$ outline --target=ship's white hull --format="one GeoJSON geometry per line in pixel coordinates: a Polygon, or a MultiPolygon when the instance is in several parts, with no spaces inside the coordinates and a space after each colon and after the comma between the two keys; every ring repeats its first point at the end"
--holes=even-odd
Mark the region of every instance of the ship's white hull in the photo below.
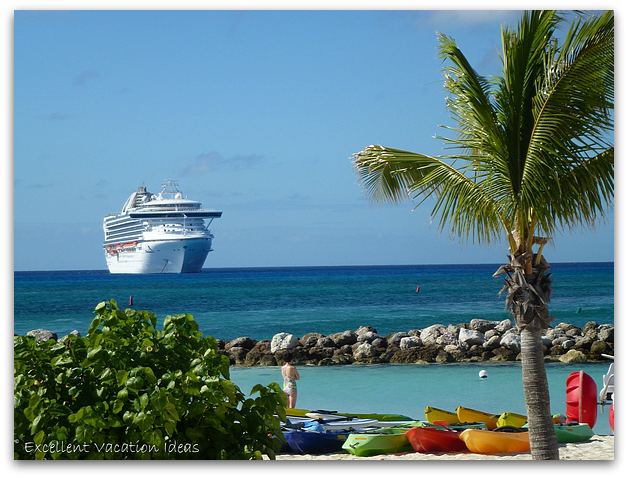
{"type": "Polygon", "coordinates": [[[132,250],[122,250],[113,254],[105,252],[107,265],[110,273],[119,274],[177,273],[196,272],[200,271],[211,248],[211,237],[163,240],[140,241],[132,250]]]}

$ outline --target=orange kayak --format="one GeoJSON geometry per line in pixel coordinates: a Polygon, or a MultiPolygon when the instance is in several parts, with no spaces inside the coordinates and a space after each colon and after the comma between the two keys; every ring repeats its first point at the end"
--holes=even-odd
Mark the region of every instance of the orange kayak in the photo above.
{"type": "Polygon", "coordinates": [[[497,421],[500,416],[493,414],[460,406],[456,410],[457,417],[459,422],[481,422],[486,423],[487,429],[493,429],[497,427],[497,421]]]}
{"type": "Polygon", "coordinates": [[[530,451],[529,436],[528,432],[504,432],[473,429],[467,429],[460,433],[460,439],[464,441],[470,452],[484,454],[502,454],[525,453],[530,451]]]}

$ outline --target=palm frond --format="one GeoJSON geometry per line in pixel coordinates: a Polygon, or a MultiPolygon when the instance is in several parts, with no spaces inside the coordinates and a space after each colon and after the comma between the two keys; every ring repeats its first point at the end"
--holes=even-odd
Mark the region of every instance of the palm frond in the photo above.
{"type": "Polygon", "coordinates": [[[425,155],[372,144],[354,155],[354,165],[369,196],[376,200],[394,202],[409,198],[419,201],[419,205],[429,197],[436,198],[431,217],[439,217],[439,225],[442,229],[449,223],[453,232],[458,235],[480,241],[495,239],[505,227],[497,203],[482,189],[482,185],[464,174],[464,169],[458,169],[440,159],[425,155]]]}
{"type": "MultiPolygon", "coordinates": [[[[572,177],[571,172],[575,169],[587,169],[592,164],[601,165],[599,158],[608,158],[611,145],[610,132],[613,122],[611,112],[613,107],[614,57],[614,22],[610,12],[597,17],[576,22],[567,35],[564,46],[556,58],[548,59],[542,81],[534,100],[533,113],[535,120],[526,155],[522,183],[522,204],[538,204],[541,197],[547,200],[546,189],[551,188],[566,190],[570,185],[564,182],[572,177]],[[543,190],[538,186],[544,182],[543,190]]],[[[587,210],[582,214],[575,209],[561,209],[571,216],[562,218],[565,223],[588,222],[587,210]]],[[[601,192],[595,182],[588,181],[579,183],[580,188],[586,186],[593,189],[580,191],[581,195],[591,198],[601,192]]],[[[562,195],[554,200],[562,201],[562,195]]]]}

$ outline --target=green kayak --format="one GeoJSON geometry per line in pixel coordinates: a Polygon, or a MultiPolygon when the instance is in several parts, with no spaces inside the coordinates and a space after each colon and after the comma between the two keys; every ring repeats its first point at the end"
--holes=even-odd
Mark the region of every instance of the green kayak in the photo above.
{"type": "Polygon", "coordinates": [[[399,428],[394,427],[377,430],[376,432],[360,433],[351,433],[342,446],[342,448],[353,455],[365,457],[383,454],[390,454],[408,452],[412,452],[413,450],[405,435],[407,428],[399,428]]]}
{"type": "Polygon", "coordinates": [[[581,442],[589,440],[593,435],[593,431],[589,425],[584,423],[579,424],[576,423],[572,424],[555,424],[554,427],[558,443],[564,443],[581,442]]]}
{"type": "Polygon", "coordinates": [[[353,413],[324,410],[312,410],[293,408],[286,408],[286,415],[300,417],[306,417],[308,413],[317,413],[347,417],[351,417],[365,419],[373,419],[384,422],[387,421],[409,421],[414,420],[413,418],[399,414],[389,414],[367,413],[353,413]]]}

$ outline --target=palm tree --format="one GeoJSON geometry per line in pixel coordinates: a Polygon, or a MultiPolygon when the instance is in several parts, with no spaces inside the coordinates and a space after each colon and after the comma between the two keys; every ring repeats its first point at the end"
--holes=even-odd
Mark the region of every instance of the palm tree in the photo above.
{"type": "Polygon", "coordinates": [[[564,19],[554,11],[524,12],[516,29],[502,28],[502,76],[488,79],[476,73],[451,37],[439,35],[441,57],[446,61],[444,86],[450,92],[446,103],[457,126],[448,129],[453,137],[441,138],[451,153],[437,157],[381,146],[369,146],[354,155],[354,165],[367,192],[373,199],[396,202],[409,197],[421,203],[428,197],[434,198],[432,217],[438,219],[441,229],[447,226],[459,237],[485,243],[508,239],[508,263],[498,269],[495,275],[505,274],[506,303],[520,332],[522,376],[533,459],[558,459],[558,449],[552,425],[541,335],[551,321],[548,311],[551,289],[549,265],[542,254],[544,246],[558,230],[594,225],[614,197],[614,151],[612,139],[614,90],[614,17],[611,11],[597,16],[578,15],[560,42],[555,31],[564,19]]]}

